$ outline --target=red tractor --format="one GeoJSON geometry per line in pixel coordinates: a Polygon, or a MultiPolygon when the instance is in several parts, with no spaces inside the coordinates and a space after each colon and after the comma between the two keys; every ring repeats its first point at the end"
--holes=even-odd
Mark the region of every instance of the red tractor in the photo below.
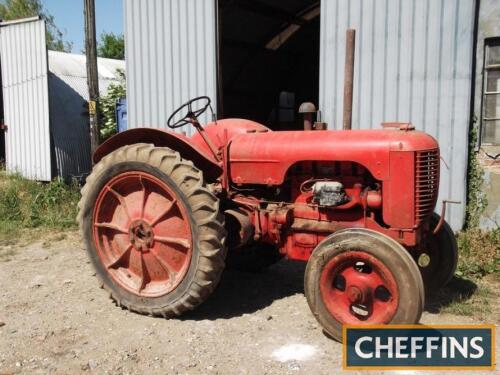
{"type": "Polygon", "coordinates": [[[442,287],[454,274],[457,261],[457,249],[453,233],[443,218],[433,213],[438,195],[440,154],[437,140],[407,124],[392,123],[379,130],[313,131],[273,131],[256,122],[239,119],[220,120],[202,127],[197,118],[210,107],[210,100],[205,96],[190,101],[177,110],[167,123],[173,129],[190,124],[199,131],[190,138],[174,132],[146,128],[134,129],[118,134],[101,145],[94,155],[95,166],[82,191],[79,220],[91,261],[103,286],[118,305],[139,313],[169,318],[178,316],[202,303],[216,288],[227,260],[250,268],[268,265],[284,256],[289,259],[306,261],[305,294],[312,312],[327,333],[340,340],[343,324],[377,324],[418,323],[424,306],[424,292],[442,287]]]}

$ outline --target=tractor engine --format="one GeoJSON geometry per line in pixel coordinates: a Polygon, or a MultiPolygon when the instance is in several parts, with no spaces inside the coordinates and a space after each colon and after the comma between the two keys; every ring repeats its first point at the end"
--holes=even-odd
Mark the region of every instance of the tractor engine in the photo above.
{"type": "Polygon", "coordinates": [[[244,213],[237,215],[230,209],[231,220],[237,219],[240,229],[229,233],[240,233],[239,244],[243,245],[253,241],[267,242],[279,247],[289,258],[307,260],[312,251],[323,238],[334,232],[347,227],[365,227],[365,217],[374,218],[381,215],[382,201],[381,185],[359,164],[348,162],[303,162],[293,166],[289,173],[287,180],[282,186],[272,189],[255,187],[252,196],[239,194],[233,199],[242,205],[244,213]]]}
{"type": "MultiPolygon", "coordinates": [[[[388,152],[381,147],[375,154],[365,156],[368,166],[375,165],[371,170],[364,166],[362,156],[356,161],[301,161],[293,163],[287,170],[282,183],[273,183],[272,172],[266,176],[267,184],[242,184],[244,180],[257,179],[251,165],[244,170],[238,169],[238,161],[242,159],[243,149],[234,150],[235,157],[231,176],[233,180],[231,201],[237,204],[238,208],[227,211],[230,225],[234,228],[229,230],[229,247],[239,247],[253,243],[267,243],[279,248],[281,253],[291,259],[307,260],[316,246],[330,234],[345,228],[365,228],[375,230],[391,237],[407,248],[412,249],[418,247],[428,230],[428,220],[436,204],[439,179],[439,150],[437,146],[423,150],[409,150],[409,145],[399,142],[394,145],[388,144],[388,152]]],[[[406,136],[412,132],[392,130],[388,131],[375,131],[381,134],[406,136]]],[[[304,136],[320,138],[322,132],[304,132],[304,136]]],[[[261,169],[268,166],[258,155],[253,158],[259,163],[261,169]]],[[[352,137],[353,155],[357,153],[358,144],[352,137]]],[[[430,137],[417,132],[413,133],[429,141],[430,137]]],[[[266,143],[260,146],[265,151],[266,143]]],[[[336,145],[332,142],[331,146],[334,150],[336,145]]]]}

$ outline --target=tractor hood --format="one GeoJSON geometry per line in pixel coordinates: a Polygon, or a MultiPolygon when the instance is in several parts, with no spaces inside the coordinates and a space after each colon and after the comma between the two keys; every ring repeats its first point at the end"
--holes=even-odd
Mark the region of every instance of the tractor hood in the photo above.
{"type": "Polygon", "coordinates": [[[389,164],[391,151],[406,152],[437,149],[439,143],[431,136],[421,131],[385,130],[319,131],[277,131],[257,132],[235,135],[231,140],[229,147],[229,156],[231,168],[231,179],[234,183],[243,184],[256,184],[277,185],[282,184],[289,168],[294,164],[301,161],[347,161],[356,162],[367,168],[377,180],[389,180],[389,164]]]}

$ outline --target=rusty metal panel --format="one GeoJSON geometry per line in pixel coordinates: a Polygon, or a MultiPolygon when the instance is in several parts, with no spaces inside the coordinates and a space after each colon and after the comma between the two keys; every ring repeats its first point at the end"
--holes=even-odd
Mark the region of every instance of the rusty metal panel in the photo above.
{"type": "MultiPolygon", "coordinates": [[[[143,127],[165,128],[168,117],[179,106],[191,98],[203,95],[210,97],[216,109],[216,0],[124,0],[127,83],[128,111],[128,128],[143,127]]],[[[200,119],[202,123],[209,121],[212,117],[207,113],[200,119]]],[[[187,127],[178,130],[191,135],[194,129],[187,127]]]]}
{"type": "Polygon", "coordinates": [[[470,121],[471,87],[475,7],[475,0],[386,0],[374,1],[352,0],[322,0],[321,5],[320,99],[320,109],[330,129],[342,127],[345,33],[347,28],[356,28],[356,48],[352,129],[379,128],[382,121],[412,122],[418,130],[424,130],[439,140],[442,156],[447,165],[441,162],[440,191],[438,203],[445,199],[460,200],[462,204],[449,206],[446,218],[455,230],[461,229],[464,221],[466,194],[466,179],[468,144],[468,132],[470,121]]]}
{"type": "Polygon", "coordinates": [[[5,133],[6,153],[6,166],[7,170],[20,173],[27,178],[48,181],[52,179],[50,139],[47,59],[45,29],[45,22],[37,17],[28,19],[0,23],[0,52],[5,124],[9,127],[5,133]]]}

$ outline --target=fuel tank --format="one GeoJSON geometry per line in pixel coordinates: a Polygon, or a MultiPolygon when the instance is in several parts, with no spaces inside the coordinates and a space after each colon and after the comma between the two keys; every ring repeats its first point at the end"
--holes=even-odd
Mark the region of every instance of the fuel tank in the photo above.
{"type": "MultiPolygon", "coordinates": [[[[233,182],[239,184],[255,184],[278,185],[282,184],[289,168],[294,164],[301,161],[349,161],[359,163],[369,170],[375,179],[382,181],[389,180],[391,172],[390,163],[392,150],[399,154],[438,149],[438,143],[434,138],[423,132],[418,131],[386,130],[380,130],[286,131],[272,132],[274,131],[244,133],[236,135],[230,140],[229,148],[230,174],[233,182]]],[[[407,167],[413,169],[413,164],[407,167]]]]}

